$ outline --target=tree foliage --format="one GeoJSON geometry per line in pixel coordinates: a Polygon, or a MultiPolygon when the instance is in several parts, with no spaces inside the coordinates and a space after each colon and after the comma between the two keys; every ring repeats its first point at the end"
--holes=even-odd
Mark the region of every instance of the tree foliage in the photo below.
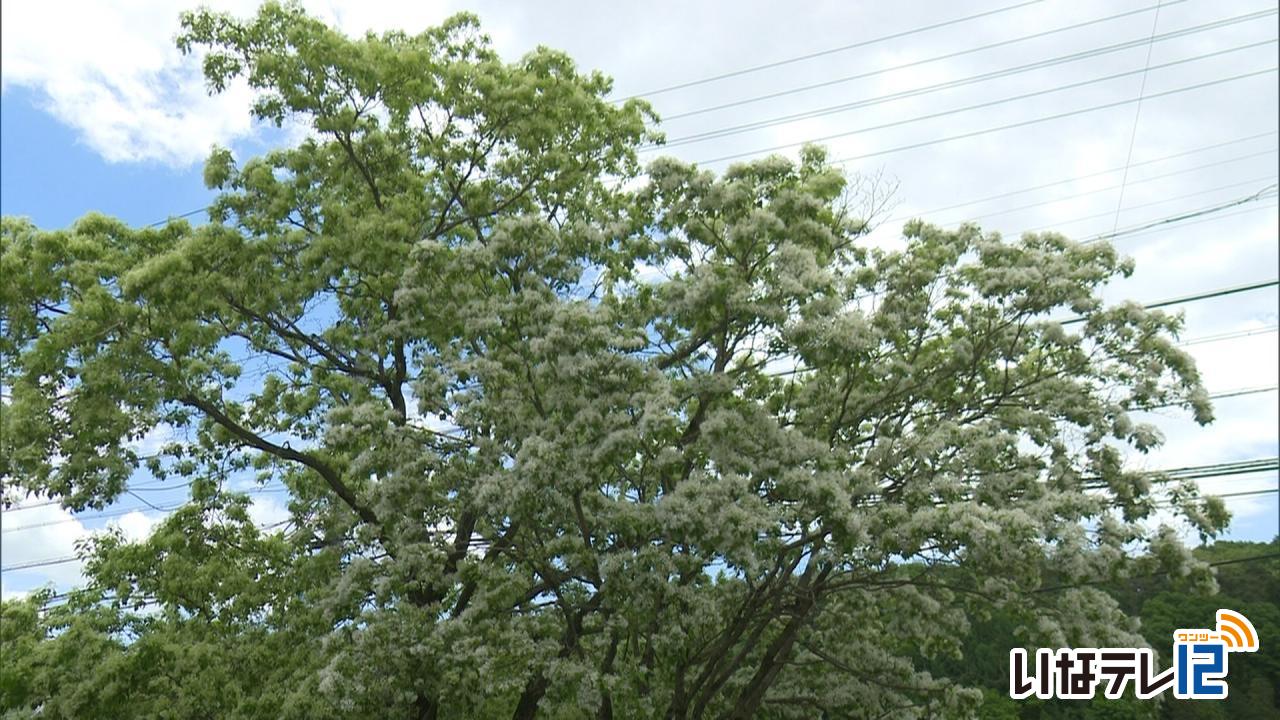
{"type": "MultiPolygon", "coordinates": [[[[1181,319],[1129,303],[1104,307],[1098,289],[1133,268],[1111,248],[1042,232],[1010,241],[970,225],[951,232],[913,220],[896,249],[871,246],[845,177],[818,149],[734,165],[720,175],[667,158],[640,169],[636,149],[660,137],[644,102],[609,102],[610,81],[543,47],[506,64],[465,14],[423,33],[347,38],[293,7],[268,4],[249,20],[202,11],[184,15],[180,48],[201,52],[212,92],[244,78],[257,90],[256,117],[309,130],[308,140],[243,161],[215,149],[204,174],[218,194],[209,224],[137,228],[94,214],[58,232],[3,220],[3,475],[12,486],[54,495],[75,511],[112,503],[142,474],[190,483],[192,499],[140,544],[105,535],[90,549],[89,587],[42,614],[33,601],[6,604],[4,695],[10,716],[534,718],[963,716],[974,712],[980,690],[926,671],[929,658],[958,655],[969,626],[997,611],[1015,612],[1029,642],[1123,645],[1138,640],[1135,624],[1105,592],[1089,586],[1038,590],[1165,569],[1210,578],[1168,530],[1151,530],[1153,478],[1125,468],[1124,448],[1150,449],[1161,437],[1132,414],[1150,405],[1185,405],[1204,423],[1212,415],[1191,359],[1173,345],[1181,319]],[[289,487],[291,520],[284,528],[255,528],[237,481],[250,477],[289,487]],[[141,456],[137,440],[160,426],[174,437],[155,455],[141,456]]],[[[1226,517],[1188,487],[1177,493],[1177,512],[1211,535],[1226,517]]]]}

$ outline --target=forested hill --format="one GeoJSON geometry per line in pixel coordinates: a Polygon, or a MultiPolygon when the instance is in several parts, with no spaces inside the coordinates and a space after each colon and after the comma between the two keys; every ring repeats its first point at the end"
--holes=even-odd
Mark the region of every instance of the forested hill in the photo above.
{"type": "Polygon", "coordinates": [[[1008,696],[1008,649],[1021,645],[1015,634],[1016,620],[1011,612],[1001,612],[974,626],[964,645],[962,658],[935,661],[932,671],[985,689],[981,717],[997,719],[1035,719],[1082,718],[1100,720],[1259,720],[1280,718],[1280,556],[1280,536],[1268,543],[1222,541],[1195,549],[1196,557],[1215,565],[1219,590],[1217,595],[1193,592],[1164,574],[1101,585],[1119,602],[1127,614],[1141,619],[1141,632],[1148,643],[1160,653],[1162,667],[1169,667],[1172,634],[1175,629],[1210,625],[1217,608],[1229,608],[1244,614],[1254,625],[1261,639],[1259,650],[1254,654],[1232,653],[1229,664],[1229,694],[1226,702],[1176,701],[1168,692],[1162,702],[1138,701],[1129,696],[1117,701],[1011,700],[1008,696]]]}

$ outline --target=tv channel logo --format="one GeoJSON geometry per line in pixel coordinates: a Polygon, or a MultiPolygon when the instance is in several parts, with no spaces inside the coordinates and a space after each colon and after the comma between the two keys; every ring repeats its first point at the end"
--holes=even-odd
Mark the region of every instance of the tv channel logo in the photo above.
{"type": "Polygon", "coordinates": [[[1010,698],[1023,699],[1033,695],[1042,699],[1092,699],[1101,684],[1103,696],[1110,699],[1120,698],[1132,682],[1136,698],[1149,699],[1171,688],[1177,699],[1218,700],[1228,697],[1228,660],[1231,653],[1257,652],[1260,641],[1255,628],[1243,614],[1227,609],[1219,609],[1216,614],[1216,627],[1212,629],[1180,629],[1173,632],[1172,666],[1157,673],[1155,652],[1145,648],[1040,648],[1035,652],[1034,676],[1028,666],[1028,655],[1026,649],[1016,648],[1010,651],[1010,698]]]}

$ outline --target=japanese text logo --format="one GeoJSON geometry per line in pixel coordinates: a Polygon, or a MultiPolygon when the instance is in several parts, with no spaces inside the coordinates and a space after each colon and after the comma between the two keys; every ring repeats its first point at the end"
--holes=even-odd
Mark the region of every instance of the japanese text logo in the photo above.
{"type": "Polygon", "coordinates": [[[1120,698],[1132,681],[1135,696],[1142,699],[1152,698],[1172,687],[1175,698],[1206,700],[1227,698],[1228,655],[1239,652],[1257,652],[1260,640],[1251,622],[1241,614],[1227,609],[1218,609],[1215,629],[1178,629],[1173,634],[1173,665],[1157,674],[1154,652],[1149,649],[1127,648],[1087,648],[1037,649],[1033,668],[1029,668],[1027,651],[1018,647],[1010,651],[1010,698],[1022,699],[1032,696],[1043,699],[1092,699],[1101,684],[1103,696],[1110,699],[1120,698]]]}

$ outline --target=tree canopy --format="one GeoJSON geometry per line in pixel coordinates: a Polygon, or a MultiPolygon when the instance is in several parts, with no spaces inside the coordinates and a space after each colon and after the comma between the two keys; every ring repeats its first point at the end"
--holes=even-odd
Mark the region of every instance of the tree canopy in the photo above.
{"type": "MultiPolygon", "coordinates": [[[[58,497],[68,509],[103,508],[143,476],[190,485],[190,499],[137,544],[108,533],[87,547],[89,585],[45,610],[46,595],[4,605],[4,717],[771,718],[969,716],[983,697],[976,686],[928,672],[930,658],[959,657],[968,628],[999,612],[1027,643],[1121,646],[1142,642],[1136,623],[1095,581],[1168,570],[1211,585],[1211,573],[1155,517],[1152,476],[1125,468],[1125,452],[1157,446],[1160,433],[1133,418],[1143,407],[1183,406],[1208,423],[1212,412],[1190,357],[1174,346],[1181,318],[1132,304],[1103,305],[1098,290],[1133,267],[1106,243],[1080,244],[1053,232],[1006,239],[969,224],[953,231],[912,220],[898,248],[874,248],[847,176],[818,149],[736,164],[719,174],[668,158],[641,167],[636,150],[662,138],[646,103],[609,101],[610,81],[548,48],[505,63],[467,14],[424,32],[346,37],[294,7],[268,4],[247,20],[200,10],[183,16],[179,47],[202,54],[211,92],[244,78],[257,91],[256,118],[308,129],[307,140],[245,160],[216,148],[204,172],[216,195],[209,224],[137,228],[97,214],[52,232],[15,217],[3,219],[3,475],[6,485],[58,497]],[[288,487],[291,518],[284,527],[256,528],[238,478],[288,487]],[[158,427],[173,431],[159,453],[142,455],[137,440],[158,427]]],[[[1173,514],[1212,536],[1227,516],[1188,485],[1175,491],[1173,514]]]]}

